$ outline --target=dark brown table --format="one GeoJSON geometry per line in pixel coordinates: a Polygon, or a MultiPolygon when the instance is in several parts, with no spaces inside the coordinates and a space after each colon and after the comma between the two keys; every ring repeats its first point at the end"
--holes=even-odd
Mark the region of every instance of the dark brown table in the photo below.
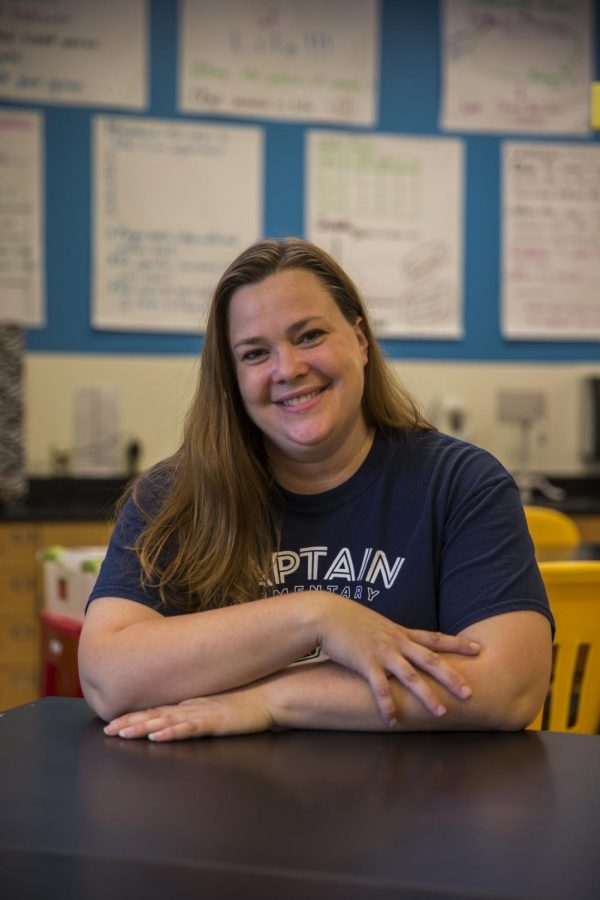
{"type": "Polygon", "coordinates": [[[126,898],[293,900],[382,900],[386,898],[534,898],[574,900],[600,896],[600,737],[542,733],[368,734],[301,731],[159,745],[105,738],[100,723],[81,699],[50,698],[6,712],[0,719],[0,895],[7,900],[126,898]]]}

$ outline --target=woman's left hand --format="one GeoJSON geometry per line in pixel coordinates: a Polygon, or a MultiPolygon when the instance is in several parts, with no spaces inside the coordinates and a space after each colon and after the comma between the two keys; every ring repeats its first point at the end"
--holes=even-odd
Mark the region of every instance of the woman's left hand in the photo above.
{"type": "Polygon", "coordinates": [[[104,728],[105,735],[129,739],[145,737],[156,742],[160,742],[193,738],[262,732],[270,730],[273,725],[273,719],[259,685],[253,685],[247,688],[214,695],[186,700],[178,704],[157,707],[130,713],[113,720],[104,728]]]}

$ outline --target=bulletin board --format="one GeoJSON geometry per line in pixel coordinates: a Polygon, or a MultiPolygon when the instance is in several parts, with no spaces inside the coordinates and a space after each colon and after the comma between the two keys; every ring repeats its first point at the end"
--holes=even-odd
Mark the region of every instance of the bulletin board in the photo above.
{"type": "MultiPolygon", "coordinates": [[[[0,108],[41,117],[39,133],[43,138],[41,220],[31,226],[43,228],[40,286],[45,298],[43,316],[36,306],[26,335],[29,352],[195,354],[202,346],[200,333],[122,327],[106,319],[100,324],[94,293],[99,276],[93,238],[94,220],[95,120],[122,117],[142,123],[166,122],[204,128],[243,128],[260,134],[260,161],[251,160],[262,193],[257,230],[268,236],[310,235],[307,154],[311,132],[325,130],[335,135],[422,141],[434,139],[459,142],[461,149],[460,247],[455,250],[459,263],[455,278],[460,295],[452,309],[460,312],[447,332],[435,336],[384,334],[381,345],[390,358],[520,361],[599,361],[600,341],[556,333],[540,339],[526,334],[516,338],[502,331],[502,171],[505,142],[562,143],[573,146],[599,147],[599,132],[575,133],[567,135],[480,131],[443,121],[443,0],[381,0],[366,5],[377,13],[373,42],[377,49],[377,67],[335,79],[323,69],[323,84],[357,99],[356,104],[338,104],[338,122],[326,118],[278,117],[247,109],[242,116],[209,108],[192,109],[194,88],[189,81],[187,99],[183,101],[180,62],[182,4],[167,0],[150,0],[134,4],[127,26],[134,36],[129,72],[121,96],[102,96],[102,87],[92,75],[82,88],[57,77],[53,89],[71,95],[60,103],[37,83],[37,94],[23,92],[12,99],[2,95],[2,70],[0,74],[0,108]]],[[[85,54],[87,60],[109,51],[108,37],[98,32],[70,29],[71,52],[85,54]]],[[[600,79],[600,2],[592,0],[592,78],[600,79]]],[[[323,57],[332,32],[312,28],[301,49],[323,57]]],[[[280,45],[278,52],[299,52],[300,37],[280,45]]],[[[262,77],[254,63],[243,70],[245,79],[262,77]]],[[[280,68],[276,77],[294,79],[294,71],[280,68]]],[[[202,61],[195,60],[194,76],[202,73],[202,61]]],[[[6,58],[19,49],[2,45],[6,58]]],[[[262,49],[255,41],[251,49],[255,55],[262,49]]],[[[253,229],[240,230],[239,241],[253,229]]],[[[308,102],[296,93],[294,103],[308,102]]],[[[48,11],[48,4],[31,4],[48,11]]]]}

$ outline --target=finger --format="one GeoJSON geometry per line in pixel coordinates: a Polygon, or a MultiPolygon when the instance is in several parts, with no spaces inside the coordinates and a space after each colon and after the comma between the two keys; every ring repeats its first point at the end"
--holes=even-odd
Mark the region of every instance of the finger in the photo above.
{"type": "Polygon", "coordinates": [[[171,715],[152,715],[144,718],[140,718],[136,721],[122,726],[116,733],[118,737],[129,739],[145,737],[154,730],[159,730],[173,724],[175,720],[171,715]]]}
{"type": "Polygon", "coordinates": [[[123,716],[116,719],[110,721],[108,724],[104,726],[103,730],[106,735],[112,736],[117,735],[120,729],[126,727],[130,724],[128,716],[123,716]]]}
{"type": "Polygon", "coordinates": [[[158,727],[147,735],[148,739],[154,742],[164,742],[188,739],[194,737],[200,737],[207,736],[210,732],[203,729],[199,722],[186,721],[164,727],[158,727]]]}
{"type": "Polygon", "coordinates": [[[384,670],[380,668],[373,668],[364,673],[369,685],[383,721],[391,727],[395,727],[398,723],[397,718],[397,712],[389,680],[384,670]]]}
{"type": "Polygon", "coordinates": [[[197,717],[193,719],[167,724],[166,727],[158,727],[147,735],[150,740],[158,742],[213,736],[236,733],[235,729],[231,728],[223,717],[217,713],[206,713],[201,718],[197,717]]]}
{"type": "Polygon", "coordinates": [[[430,675],[459,699],[468,699],[472,693],[470,686],[461,674],[438,654],[429,650],[422,648],[414,643],[405,653],[405,657],[412,662],[414,666],[430,675]]]}
{"type": "Polygon", "coordinates": [[[453,652],[465,655],[477,655],[480,651],[481,647],[479,643],[463,636],[445,634],[441,632],[434,632],[415,629],[407,629],[406,632],[411,640],[438,652],[453,652]]]}
{"type": "Polygon", "coordinates": [[[447,713],[446,707],[434,690],[405,657],[397,657],[390,662],[388,670],[414,697],[420,701],[427,710],[437,717],[441,717],[447,713]]]}
{"type": "Polygon", "coordinates": [[[149,717],[158,715],[163,713],[163,708],[151,708],[126,714],[111,720],[103,729],[105,734],[110,735],[116,735],[121,730],[144,720],[149,717]]]}

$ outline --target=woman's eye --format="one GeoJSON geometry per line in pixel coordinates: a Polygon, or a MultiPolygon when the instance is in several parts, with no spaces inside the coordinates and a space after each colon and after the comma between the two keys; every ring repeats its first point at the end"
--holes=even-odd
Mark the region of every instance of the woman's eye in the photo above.
{"type": "Polygon", "coordinates": [[[262,349],[257,348],[245,352],[242,357],[242,361],[247,362],[254,362],[260,359],[262,355],[264,355],[266,351],[262,349]]]}
{"type": "Polygon", "coordinates": [[[313,329],[306,332],[301,336],[300,341],[309,343],[316,340],[325,334],[324,330],[318,329],[313,329]]]}

